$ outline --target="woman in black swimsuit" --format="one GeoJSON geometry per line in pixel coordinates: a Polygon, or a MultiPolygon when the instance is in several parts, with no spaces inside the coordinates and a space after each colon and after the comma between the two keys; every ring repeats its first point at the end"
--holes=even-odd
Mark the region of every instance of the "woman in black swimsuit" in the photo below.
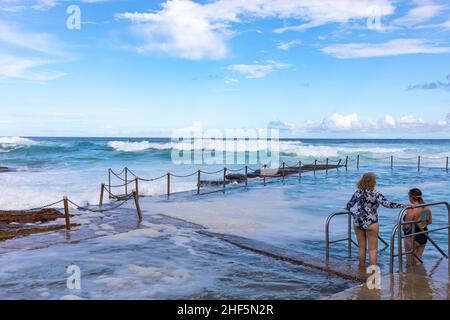
{"type": "MultiPolygon", "coordinates": [[[[413,208],[409,209],[404,217],[404,222],[414,221],[414,223],[407,224],[403,226],[404,235],[411,235],[414,231],[416,233],[428,230],[427,226],[432,224],[432,218],[431,209],[424,207],[419,208],[413,208]]],[[[414,239],[414,255],[408,255],[407,264],[412,265],[414,260],[415,265],[421,264],[421,260],[423,255],[428,239],[426,234],[422,234],[412,237],[405,237],[405,248],[406,252],[411,252],[413,247],[413,237],[414,239]]],[[[425,203],[420,189],[415,188],[410,190],[408,194],[410,201],[413,206],[417,205],[421,205],[425,203]]]]}

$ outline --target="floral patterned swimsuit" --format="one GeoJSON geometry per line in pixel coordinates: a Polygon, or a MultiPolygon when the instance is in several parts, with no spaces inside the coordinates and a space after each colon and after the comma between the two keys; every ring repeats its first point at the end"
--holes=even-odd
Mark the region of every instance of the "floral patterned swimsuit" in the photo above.
{"type": "Polygon", "coordinates": [[[383,194],[375,190],[371,191],[364,189],[358,189],[355,193],[351,199],[348,203],[346,208],[349,210],[357,203],[358,205],[356,213],[352,213],[355,225],[361,229],[366,230],[373,224],[378,222],[378,216],[377,211],[380,205],[381,205],[387,208],[402,208],[405,206],[403,205],[391,202],[386,199],[383,194]]]}

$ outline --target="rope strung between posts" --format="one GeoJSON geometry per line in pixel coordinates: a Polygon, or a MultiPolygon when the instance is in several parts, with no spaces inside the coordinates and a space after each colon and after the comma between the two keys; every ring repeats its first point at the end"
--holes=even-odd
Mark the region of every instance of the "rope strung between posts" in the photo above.
{"type": "Polygon", "coordinates": [[[167,174],[165,174],[156,178],[148,179],[138,177],[138,179],[139,181],[150,182],[156,181],[167,177],[167,174]]]}
{"type": "Polygon", "coordinates": [[[224,169],[220,169],[220,170],[212,172],[208,172],[206,171],[200,170],[201,173],[211,175],[213,174],[217,174],[224,171],[224,169]]]}
{"type": "Polygon", "coordinates": [[[172,173],[171,174],[170,173],[171,177],[181,178],[185,178],[194,176],[198,174],[198,172],[193,172],[195,173],[184,175],[176,175],[172,173]]]}
{"type": "Polygon", "coordinates": [[[130,180],[126,183],[119,185],[111,185],[108,187],[114,188],[118,188],[126,186],[131,184],[135,182],[134,179],[132,180],[130,180]]]}
{"type": "Polygon", "coordinates": [[[61,203],[63,203],[63,200],[62,200],[49,204],[39,207],[35,208],[20,210],[11,210],[14,211],[26,212],[31,211],[37,211],[45,209],[51,208],[61,203]]]}
{"type": "Polygon", "coordinates": [[[74,202],[69,199],[69,203],[75,206],[78,210],[82,211],[86,211],[94,213],[102,212],[106,212],[111,211],[117,209],[121,207],[131,199],[129,196],[128,198],[117,205],[113,207],[110,207],[106,209],[105,208],[97,209],[90,209],[89,207],[85,207],[81,206],[74,202]]]}

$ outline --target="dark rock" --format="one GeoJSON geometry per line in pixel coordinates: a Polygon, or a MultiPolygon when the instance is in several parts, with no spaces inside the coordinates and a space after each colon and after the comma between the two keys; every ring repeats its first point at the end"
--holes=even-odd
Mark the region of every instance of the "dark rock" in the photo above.
{"type": "Polygon", "coordinates": [[[0,211],[0,223],[26,223],[43,222],[52,221],[63,217],[64,219],[65,215],[55,209],[44,209],[37,211],[0,211]]]}
{"type": "Polygon", "coordinates": [[[10,172],[11,170],[7,167],[1,167],[0,165],[0,173],[5,172],[10,172]]]}

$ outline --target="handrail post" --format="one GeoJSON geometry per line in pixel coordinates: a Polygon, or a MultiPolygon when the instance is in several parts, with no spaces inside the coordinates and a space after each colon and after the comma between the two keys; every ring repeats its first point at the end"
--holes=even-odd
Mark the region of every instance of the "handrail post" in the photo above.
{"type": "Polygon", "coordinates": [[[285,179],[285,174],[286,164],[284,161],[282,164],[282,179],[283,183],[285,179]]]}
{"type": "Polygon", "coordinates": [[[198,170],[197,185],[197,195],[200,195],[201,181],[201,170],[198,170]]]}
{"type": "Polygon", "coordinates": [[[140,222],[142,221],[142,214],[139,202],[139,196],[136,191],[133,191],[133,196],[137,212],[138,216],[139,223],[140,222]]]}
{"type": "Polygon", "coordinates": [[[99,203],[99,207],[102,207],[103,205],[104,193],[105,185],[103,182],[101,185],[100,198],[99,203]]]}
{"type": "Polygon", "coordinates": [[[316,175],[317,160],[317,158],[314,163],[313,172],[314,170],[314,175],[316,175]]]}
{"type": "Polygon", "coordinates": [[[247,189],[248,185],[248,167],[246,164],[245,169],[245,186],[247,189]]]}
{"type": "Polygon", "coordinates": [[[70,230],[71,229],[70,222],[70,213],[68,197],[66,196],[64,196],[63,199],[65,215],[65,218],[66,230],[70,230]]]}
{"type": "Polygon", "coordinates": [[[330,218],[328,218],[326,222],[325,232],[326,234],[326,258],[328,259],[330,256],[330,245],[329,232],[330,222],[330,218]]]}
{"type": "Polygon", "coordinates": [[[168,201],[170,198],[171,186],[170,187],[171,180],[170,182],[171,178],[171,175],[169,171],[167,174],[167,197],[168,201]]]}
{"type": "Polygon", "coordinates": [[[446,171],[448,174],[449,170],[449,157],[446,157],[446,171]]]}
{"type": "Polygon", "coordinates": [[[394,272],[394,263],[395,247],[394,249],[395,243],[395,233],[398,227],[398,225],[395,225],[391,233],[390,246],[390,273],[393,274],[394,272]]]}
{"type": "Polygon", "coordinates": [[[418,172],[420,172],[421,168],[421,156],[418,156],[418,172]]]}
{"type": "Polygon", "coordinates": [[[349,257],[351,256],[352,252],[352,235],[351,231],[352,221],[352,216],[350,212],[348,214],[348,253],[349,257]]]}
{"type": "Polygon", "coordinates": [[[349,157],[347,154],[345,164],[346,171],[348,168],[348,161],[349,157]]]}
{"type": "Polygon", "coordinates": [[[128,169],[129,168],[125,167],[125,195],[128,195],[128,169]]]}
{"type": "Polygon", "coordinates": [[[263,181],[265,187],[266,185],[266,170],[267,166],[265,163],[264,168],[263,181]]]}
{"type": "Polygon", "coordinates": [[[327,157],[326,162],[326,174],[328,174],[328,172],[329,160],[327,157]]]}
{"type": "Polygon", "coordinates": [[[357,155],[357,168],[359,171],[360,165],[360,155],[357,155]]]}
{"type": "Polygon", "coordinates": [[[399,267],[399,272],[402,273],[403,271],[403,256],[402,237],[402,218],[403,214],[405,211],[405,209],[403,209],[400,214],[397,224],[398,224],[398,231],[397,229],[398,235],[398,249],[399,267]]]}
{"type": "Polygon", "coordinates": [[[223,180],[224,178],[223,185],[223,192],[225,195],[226,189],[226,183],[227,169],[228,168],[224,167],[224,173],[223,180]]]}
{"type": "Polygon", "coordinates": [[[395,168],[394,167],[394,158],[392,154],[391,156],[391,169],[395,168]]]}
{"type": "Polygon", "coordinates": [[[137,177],[135,177],[135,191],[138,197],[139,197],[139,178],[137,177]]]}

